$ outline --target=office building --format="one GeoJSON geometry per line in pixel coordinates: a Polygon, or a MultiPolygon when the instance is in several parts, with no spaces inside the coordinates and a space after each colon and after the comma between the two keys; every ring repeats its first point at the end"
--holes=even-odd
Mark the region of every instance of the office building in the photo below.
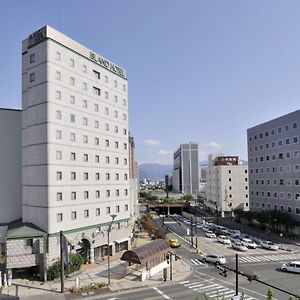
{"type": "Polygon", "coordinates": [[[205,203],[211,210],[216,211],[223,216],[227,216],[232,215],[232,210],[236,208],[240,208],[247,211],[249,206],[248,189],[248,166],[242,164],[242,163],[238,156],[226,156],[223,154],[210,154],[208,158],[208,167],[206,171],[206,198],[205,203]]]}
{"type": "Polygon", "coordinates": [[[40,236],[48,236],[47,258],[49,265],[59,256],[59,232],[63,230],[69,242],[70,250],[81,252],[90,262],[108,253],[107,232],[113,215],[117,215],[111,234],[110,253],[114,253],[130,247],[130,241],[132,237],[129,189],[128,102],[126,71],[122,68],[49,26],[45,26],[32,34],[22,42],[22,222],[40,233],[31,230],[30,241],[19,245],[15,234],[9,235],[8,252],[8,267],[12,268],[20,265],[33,264],[37,257],[32,257],[25,263],[15,256],[23,256],[13,250],[17,244],[18,250],[38,256],[43,246],[40,236]],[[30,252],[27,248],[31,246],[35,249],[30,252]]]}
{"type": "Polygon", "coordinates": [[[198,144],[192,143],[187,144],[181,144],[177,150],[174,153],[173,171],[172,178],[173,192],[196,195],[199,191],[199,172],[198,149],[198,144]]]}
{"type": "Polygon", "coordinates": [[[300,221],[300,145],[299,141],[300,135],[300,109],[293,112],[251,128],[247,130],[249,171],[250,189],[250,210],[254,211],[273,210],[277,210],[288,213],[292,219],[300,221]]]}

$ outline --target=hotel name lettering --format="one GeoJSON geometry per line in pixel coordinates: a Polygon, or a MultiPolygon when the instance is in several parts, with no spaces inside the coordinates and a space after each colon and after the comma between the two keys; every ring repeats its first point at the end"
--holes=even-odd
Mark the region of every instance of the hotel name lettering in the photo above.
{"type": "Polygon", "coordinates": [[[124,70],[115,65],[111,62],[101,57],[96,55],[95,53],[91,52],[90,53],[90,59],[98,64],[103,67],[111,71],[121,77],[125,79],[126,78],[124,74],[124,70]]]}

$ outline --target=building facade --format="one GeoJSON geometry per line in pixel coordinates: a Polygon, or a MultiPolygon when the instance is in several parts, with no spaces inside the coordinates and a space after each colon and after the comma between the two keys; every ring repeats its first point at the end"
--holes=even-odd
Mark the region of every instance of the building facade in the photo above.
{"type": "Polygon", "coordinates": [[[248,190],[248,165],[243,165],[238,156],[226,156],[223,154],[210,154],[208,158],[208,167],[206,171],[206,195],[205,204],[213,210],[215,210],[223,216],[232,214],[232,210],[236,208],[240,208],[247,211],[249,207],[248,190]]]}
{"type": "Polygon", "coordinates": [[[300,109],[293,112],[251,128],[247,130],[250,191],[250,210],[256,211],[269,210],[277,210],[290,214],[291,218],[300,222],[300,125],[300,109]]]}
{"type": "MultiPolygon", "coordinates": [[[[71,250],[80,252],[88,259],[93,262],[95,258],[100,258],[108,253],[107,232],[112,219],[112,215],[116,215],[110,236],[110,254],[129,248],[132,236],[131,217],[133,213],[130,203],[128,109],[128,84],[125,70],[49,26],[45,26],[32,34],[22,42],[22,213],[23,223],[36,225],[48,238],[47,258],[48,264],[59,257],[59,232],[64,231],[71,250]]],[[[9,247],[13,248],[14,239],[11,237],[9,247]]],[[[17,265],[12,259],[10,268],[17,265]]]]}
{"type": "Polygon", "coordinates": [[[199,191],[199,171],[198,148],[198,144],[192,143],[187,144],[181,144],[177,150],[174,153],[173,169],[172,180],[173,192],[179,192],[185,194],[191,194],[196,195],[199,191]]]}

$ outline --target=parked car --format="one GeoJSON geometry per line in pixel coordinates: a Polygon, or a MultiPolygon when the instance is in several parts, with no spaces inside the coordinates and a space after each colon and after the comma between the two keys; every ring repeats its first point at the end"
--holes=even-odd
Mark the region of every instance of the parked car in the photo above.
{"type": "Polygon", "coordinates": [[[181,246],[177,239],[170,239],[169,242],[170,247],[173,248],[177,248],[181,246]]]}
{"type": "Polygon", "coordinates": [[[248,248],[255,249],[257,248],[257,244],[255,242],[248,238],[245,238],[241,239],[241,244],[247,247],[248,248]]]}
{"type": "Polygon", "coordinates": [[[210,230],[210,227],[208,225],[204,225],[203,227],[202,225],[202,230],[206,232],[210,230]]]}
{"type": "Polygon", "coordinates": [[[211,238],[216,238],[216,234],[212,231],[208,230],[210,231],[208,231],[204,234],[206,234],[206,237],[211,238]]]}
{"type": "Polygon", "coordinates": [[[218,241],[223,244],[231,244],[231,243],[230,239],[226,236],[225,235],[221,235],[219,236],[218,237],[218,241]]]}
{"type": "Polygon", "coordinates": [[[226,260],[224,256],[220,255],[207,254],[203,254],[202,256],[201,254],[201,260],[204,262],[208,262],[216,264],[225,264],[226,262],[226,260]]]}
{"type": "Polygon", "coordinates": [[[244,252],[247,251],[247,247],[242,244],[241,242],[236,241],[231,244],[231,245],[233,249],[244,252]]]}
{"type": "Polygon", "coordinates": [[[261,246],[262,247],[269,250],[278,250],[279,248],[279,246],[270,241],[262,241],[261,246]]]}
{"type": "Polygon", "coordinates": [[[281,268],[283,271],[288,272],[300,273],[300,261],[292,261],[288,263],[284,263],[281,268]]]}

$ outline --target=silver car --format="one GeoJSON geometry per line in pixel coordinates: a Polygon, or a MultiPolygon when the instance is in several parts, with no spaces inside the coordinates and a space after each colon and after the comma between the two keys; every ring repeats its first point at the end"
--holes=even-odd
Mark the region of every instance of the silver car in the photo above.
{"type": "Polygon", "coordinates": [[[279,246],[270,241],[264,241],[261,243],[261,247],[269,250],[278,250],[279,248],[279,246]]]}
{"type": "Polygon", "coordinates": [[[201,260],[204,262],[208,262],[216,264],[225,264],[226,262],[226,260],[224,256],[220,255],[207,254],[203,254],[202,256],[201,254],[201,260]]]}

